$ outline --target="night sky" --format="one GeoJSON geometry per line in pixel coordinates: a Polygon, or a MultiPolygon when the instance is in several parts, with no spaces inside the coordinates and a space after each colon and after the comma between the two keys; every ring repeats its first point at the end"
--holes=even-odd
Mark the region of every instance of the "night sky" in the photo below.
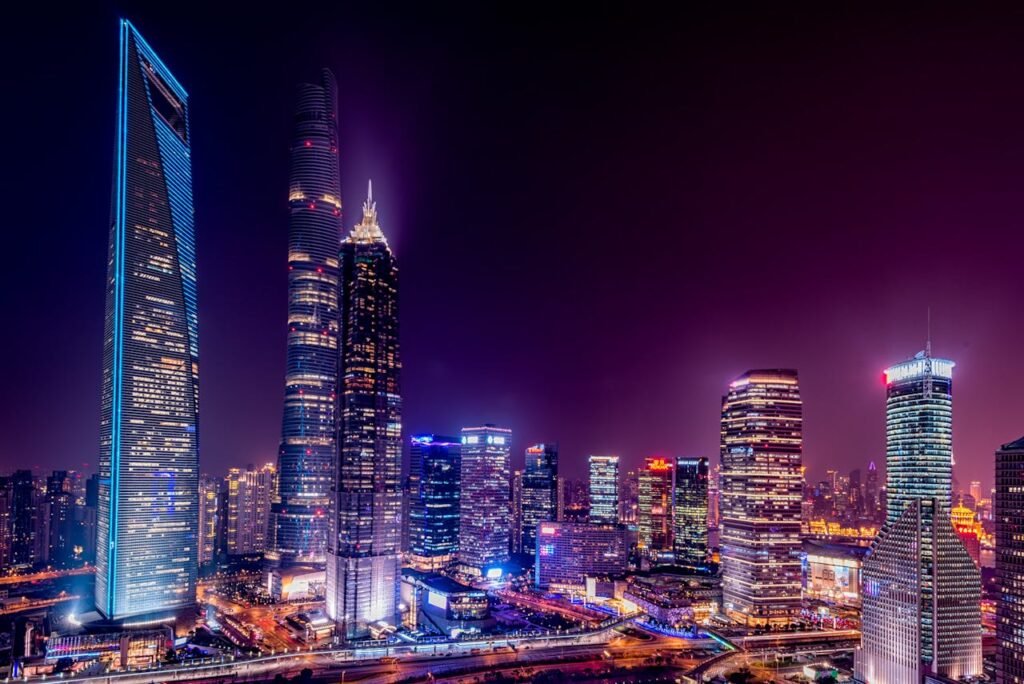
{"type": "Polygon", "coordinates": [[[346,230],[358,219],[367,179],[372,177],[382,225],[400,263],[405,432],[456,432],[461,426],[492,421],[514,429],[514,464],[529,441],[558,440],[566,473],[582,477],[587,453],[618,453],[633,465],[646,455],[716,455],[720,398],[730,380],[751,367],[799,368],[805,405],[805,459],[812,478],[884,461],[884,368],[923,349],[929,305],[935,354],[955,359],[955,451],[958,479],[991,481],[993,449],[1024,434],[1024,316],[1020,316],[1024,199],[1024,14],[971,14],[964,8],[883,14],[814,14],[793,9],[681,15],[609,6],[590,14],[562,16],[543,8],[404,7],[400,5],[284,3],[272,14],[165,3],[8,16],[1,46],[5,98],[3,310],[0,471],[19,467],[96,469],[104,289],[116,95],[118,15],[128,15],[190,93],[200,290],[201,456],[204,472],[277,459],[284,377],[288,146],[294,85],[329,65],[339,79],[341,156],[346,230]]]}

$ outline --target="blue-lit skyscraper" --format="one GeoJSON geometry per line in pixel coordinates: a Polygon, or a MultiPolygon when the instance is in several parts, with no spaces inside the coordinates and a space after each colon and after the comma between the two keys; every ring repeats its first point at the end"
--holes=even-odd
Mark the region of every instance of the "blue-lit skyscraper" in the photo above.
{"type": "Polygon", "coordinates": [[[558,449],[556,443],[538,443],[527,448],[525,452],[525,465],[522,476],[522,553],[534,554],[536,549],[537,525],[540,521],[555,521],[558,501],[557,479],[558,475],[558,449]]]}
{"type": "Polygon", "coordinates": [[[461,445],[456,438],[427,434],[411,437],[409,481],[409,546],[410,562],[419,569],[433,571],[442,569],[454,559],[457,552],[460,520],[460,495],[461,445]]]}
{"type": "Polygon", "coordinates": [[[106,618],[169,614],[194,604],[198,545],[198,359],[195,238],[193,217],[188,94],[128,20],[120,23],[120,67],[104,337],[95,603],[106,618]]]}
{"type": "Polygon", "coordinates": [[[952,361],[933,358],[928,349],[886,370],[887,519],[862,566],[862,639],[855,661],[855,680],[867,684],[916,684],[924,673],[958,681],[982,674],[981,612],[981,578],[974,563],[954,529],[951,520],[952,471],[952,361]]]}
{"type": "Polygon", "coordinates": [[[323,69],[319,84],[300,84],[292,127],[290,184],[288,196],[289,216],[287,361],[282,436],[278,458],[277,494],[272,505],[271,555],[285,564],[304,561],[321,562],[325,559],[331,486],[336,448],[336,394],[339,323],[338,319],[339,249],[342,223],[337,128],[337,86],[331,71],[323,69]]]}
{"type": "Polygon", "coordinates": [[[367,636],[371,626],[382,621],[398,626],[402,511],[400,357],[398,334],[398,264],[378,223],[376,206],[370,185],[362,216],[340,248],[340,348],[338,369],[339,449],[330,511],[327,550],[327,614],[339,624],[339,631],[345,639],[367,636]]]}

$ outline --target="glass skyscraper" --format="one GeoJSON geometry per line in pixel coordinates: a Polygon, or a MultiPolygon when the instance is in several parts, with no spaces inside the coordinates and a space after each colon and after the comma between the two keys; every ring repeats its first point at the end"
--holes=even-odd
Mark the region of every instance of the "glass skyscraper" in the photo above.
{"type": "Polygon", "coordinates": [[[193,217],[188,94],[128,20],[120,21],[120,67],[103,353],[99,498],[95,601],[98,610],[110,620],[145,614],[166,614],[194,605],[198,547],[198,359],[195,238],[193,217]]]}
{"type": "Polygon", "coordinates": [[[644,468],[639,471],[638,482],[638,548],[647,556],[656,559],[663,554],[672,552],[672,516],[674,477],[674,464],[671,459],[647,457],[644,468]]]}
{"type": "Polygon", "coordinates": [[[855,680],[867,684],[916,684],[923,673],[957,680],[982,673],[981,630],[981,580],[976,566],[954,530],[951,518],[952,462],[952,361],[932,358],[928,349],[886,370],[887,513],[885,522],[863,564],[862,640],[855,659],[855,680]]]}
{"type": "Polygon", "coordinates": [[[619,456],[602,456],[590,455],[588,459],[588,467],[589,521],[593,523],[614,524],[619,523],[619,456]]]}
{"type": "Polygon", "coordinates": [[[802,404],[796,370],[771,369],[749,371],[731,383],[723,401],[721,427],[721,445],[720,538],[724,613],[737,622],[751,626],[787,625],[798,617],[801,609],[802,566],[799,557],[801,549],[801,506],[803,486],[802,453],[802,404]]]}
{"type": "Polygon", "coordinates": [[[460,569],[468,574],[500,576],[503,564],[509,559],[510,531],[510,456],[511,430],[490,425],[462,428],[461,499],[461,519],[458,556],[460,569]]]}
{"type": "Polygon", "coordinates": [[[398,626],[402,513],[400,359],[398,332],[398,271],[396,261],[379,225],[371,184],[363,209],[363,217],[343,242],[340,252],[340,350],[338,372],[339,448],[327,548],[327,614],[339,624],[340,634],[347,639],[367,636],[370,625],[382,621],[398,626]]]}
{"type": "Polygon", "coordinates": [[[1019,684],[1024,681],[1024,438],[1003,445],[996,453],[994,506],[996,547],[996,582],[1000,592],[996,609],[997,617],[996,684],[1019,684]]]}
{"type": "Polygon", "coordinates": [[[411,564],[420,570],[439,571],[454,560],[458,547],[460,519],[460,494],[461,444],[456,438],[430,434],[422,434],[411,437],[409,488],[409,551],[411,564]]]}
{"type": "Polygon", "coordinates": [[[675,561],[677,565],[693,568],[706,567],[707,559],[709,520],[708,519],[708,458],[685,458],[681,457],[676,459],[674,510],[673,516],[675,561]]]}
{"type": "Polygon", "coordinates": [[[286,564],[294,562],[324,562],[328,523],[327,518],[337,445],[336,401],[339,327],[338,313],[339,251],[342,230],[340,175],[338,156],[337,116],[337,84],[331,71],[323,69],[319,84],[299,84],[292,127],[290,183],[288,195],[289,217],[288,254],[288,324],[285,393],[281,444],[279,449],[277,491],[272,507],[272,556],[286,564]]]}
{"type": "Polygon", "coordinates": [[[527,448],[525,452],[525,465],[522,476],[522,533],[522,552],[533,555],[536,550],[537,524],[542,521],[551,521],[556,519],[558,500],[557,480],[558,476],[558,449],[555,443],[538,443],[527,448]]]}

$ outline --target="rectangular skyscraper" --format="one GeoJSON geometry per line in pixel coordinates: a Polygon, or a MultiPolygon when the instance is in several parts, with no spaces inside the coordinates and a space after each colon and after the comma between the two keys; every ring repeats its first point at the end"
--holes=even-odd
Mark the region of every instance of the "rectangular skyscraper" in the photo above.
{"type": "Polygon", "coordinates": [[[456,438],[430,434],[422,434],[411,437],[409,489],[409,550],[411,563],[420,570],[439,571],[454,560],[458,547],[460,520],[460,498],[461,444],[456,438]]]}
{"type": "Polygon", "coordinates": [[[289,216],[288,247],[288,313],[287,360],[281,445],[279,449],[277,490],[272,509],[272,556],[285,565],[296,562],[324,562],[328,525],[327,518],[337,447],[336,403],[339,329],[339,247],[342,231],[340,175],[337,128],[337,84],[331,71],[323,69],[319,84],[299,84],[292,128],[288,200],[289,216]]]}
{"type": "Polygon", "coordinates": [[[619,456],[601,456],[591,455],[588,459],[589,522],[616,525],[619,521],[619,456]]]}
{"type": "Polygon", "coordinates": [[[510,490],[509,486],[511,430],[490,425],[462,428],[462,457],[461,480],[462,484],[459,565],[464,572],[477,575],[501,575],[503,563],[508,560],[510,540],[510,490]]]}
{"type": "Polygon", "coordinates": [[[123,19],[120,26],[120,69],[104,334],[99,501],[95,604],[107,619],[172,612],[194,605],[198,546],[198,357],[195,240],[193,217],[188,94],[131,24],[123,19]]]}
{"type": "Polygon", "coordinates": [[[952,361],[933,358],[927,350],[886,370],[887,519],[863,564],[862,639],[855,660],[855,680],[867,684],[918,684],[922,675],[935,675],[955,680],[982,674],[980,574],[956,533],[951,520],[952,462],[952,361]]]}
{"type": "Polygon", "coordinates": [[[638,480],[638,548],[647,556],[655,560],[667,559],[666,555],[673,551],[672,534],[672,515],[674,480],[674,464],[670,459],[649,457],[645,461],[645,467],[639,471],[638,480]]]}
{"type": "Polygon", "coordinates": [[[753,626],[787,625],[798,617],[801,607],[801,505],[803,485],[802,462],[802,404],[796,370],[774,369],[749,371],[731,383],[723,401],[721,431],[721,488],[720,497],[723,612],[737,622],[753,626]]]}
{"type": "Polygon", "coordinates": [[[996,453],[994,506],[996,547],[996,582],[1001,592],[997,606],[997,619],[996,684],[1015,684],[1024,681],[1024,438],[1003,445],[996,453]]]}
{"type": "Polygon", "coordinates": [[[339,447],[327,545],[327,614],[339,624],[340,634],[347,639],[367,636],[371,624],[383,622],[399,626],[399,601],[402,503],[401,470],[401,403],[399,380],[401,367],[398,334],[398,266],[379,224],[371,186],[363,206],[363,217],[342,244],[340,252],[340,350],[338,370],[339,447]]]}
{"type": "Polygon", "coordinates": [[[558,449],[555,443],[539,443],[528,447],[525,452],[525,465],[522,476],[522,553],[534,554],[536,549],[537,523],[544,521],[556,520],[558,499],[557,483],[558,471],[558,449]]]}
{"type": "Polygon", "coordinates": [[[676,477],[673,520],[675,561],[677,565],[693,568],[700,568],[706,566],[708,545],[708,460],[704,458],[681,458],[676,459],[676,477]]]}

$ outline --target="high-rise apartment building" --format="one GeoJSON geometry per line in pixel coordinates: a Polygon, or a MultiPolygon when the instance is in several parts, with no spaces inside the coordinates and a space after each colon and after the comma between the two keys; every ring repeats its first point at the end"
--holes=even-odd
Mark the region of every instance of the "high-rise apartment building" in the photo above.
{"type": "Polygon", "coordinates": [[[720,538],[724,613],[737,622],[751,626],[788,625],[798,617],[801,607],[801,508],[803,485],[802,452],[802,404],[796,370],[771,369],[749,371],[731,383],[722,404],[721,445],[720,538]]]}
{"type": "Polygon", "coordinates": [[[411,564],[418,569],[428,571],[440,571],[454,560],[458,549],[460,518],[460,500],[461,442],[453,437],[430,434],[422,434],[411,437],[409,488],[409,555],[411,564]]]}
{"type": "Polygon", "coordinates": [[[982,674],[980,573],[953,528],[951,517],[952,472],[952,361],[931,357],[930,348],[886,370],[887,519],[864,562],[862,574],[863,597],[861,645],[855,657],[855,680],[867,684],[917,684],[923,674],[957,680],[982,674]]]}
{"type": "MultiPolygon", "coordinates": [[[[30,470],[16,470],[9,479],[10,497],[10,564],[15,565],[30,565],[45,560],[45,555],[40,554],[40,542],[37,538],[44,526],[39,524],[41,498],[40,493],[36,486],[35,479],[30,470]]],[[[49,546],[46,542],[41,542],[43,547],[49,546]]]]}
{"type": "Polygon", "coordinates": [[[588,481],[589,521],[593,523],[610,524],[619,524],[619,456],[608,456],[590,455],[588,459],[588,481]]]}
{"type": "Polygon", "coordinates": [[[480,427],[462,428],[461,503],[461,519],[458,556],[460,569],[467,574],[499,577],[509,556],[510,536],[510,511],[509,490],[511,430],[488,424],[480,427]]]}
{"type": "Polygon", "coordinates": [[[342,243],[340,254],[340,351],[338,369],[339,447],[327,547],[327,614],[337,622],[344,639],[368,635],[370,626],[381,621],[399,626],[399,603],[402,508],[401,465],[402,460],[398,288],[398,265],[378,222],[377,207],[369,185],[362,218],[342,243]]]}
{"type": "Polygon", "coordinates": [[[1003,445],[996,453],[994,506],[996,558],[995,566],[996,580],[1000,593],[996,608],[996,684],[1021,684],[1024,680],[1024,438],[1003,445]]]}
{"type": "Polygon", "coordinates": [[[558,478],[558,449],[556,443],[538,443],[527,448],[525,452],[525,465],[522,476],[522,518],[521,522],[522,552],[533,556],[536,550],[537,523],[555,520],[557,516],[558,494],[557,486],[558,478]]]}
{"type": "Polygon", "coordinates": [[[224,482],[227,498],[226,536],[225,541],[227,555],[260,554],[268,549],[268,534],[270,518],[271,503],[276,487],[277,470],[274,464],[267,464],[259,468],[230,468],[224,482]]]}
{"type": "Polygon", "coordinates": [[[337,85],[333,74],[325,68],[318,83],[299,84],[292,125],[289,186],[287,366],[281,443],[278,458],[278,488],[272,510],[272,555],[285,565],[295,562],[324,562],[328,531],[328,515],[337,449],[337,374],[339,350],[339,245],[342,233],[340,175],[337,126],[337,85]]]}
{"type": "Polygon", "coordinates": [[[709,467],[707,458],[688,458],[678,457],[675,466],[675,485],[673,521],[674,529],[674,548],[676,564],[691,568],[703,568],[707,565],[709,523],[708,518],[708,487],[709,467]]]}
{"type": "Polygon", "coordinates": [[[129,21],[120,21],[120,67],[104,337],[99,472],[100,477],[95,590],[96,608],[108,619],[171,613],[194,605],[198,562],[198,330],[194,215],[192,206],[191,141],[188,94],[129,21]]]}
{"type": "Polygon", "coordinates": [[[76,516],[76,501],[72,488],[73,473],[66,471],[54,471],[46,480],[46,491],[43,503],[48,509],[48,527],[46,531],[48,542],[48,551],[47,555],[50,565],[59,568],[70,568],[76,564],[77,558],[75,550],[77,533],[76,516]]]}
{"type": "Polygon", "coordinates": [[[674,482],[674,464],[671,459],[648,457],[638,476],[638,547],[644,555],[655,559],[673,552],[673,532],[672,517],[674,482]]]}

